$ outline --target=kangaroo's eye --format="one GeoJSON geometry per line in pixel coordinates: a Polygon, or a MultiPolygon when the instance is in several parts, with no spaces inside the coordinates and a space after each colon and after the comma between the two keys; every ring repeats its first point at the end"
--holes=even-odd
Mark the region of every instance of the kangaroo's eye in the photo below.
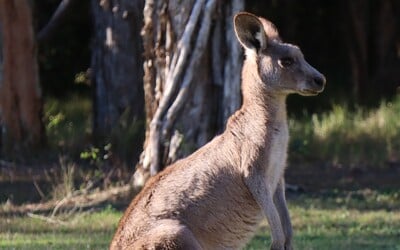
{"type": "Polygon", "coordinates": [[[289,67],[294,64],[294,58],[290,57],[286,57],[279,59],[279,64],[283,67],[289,67]]]}

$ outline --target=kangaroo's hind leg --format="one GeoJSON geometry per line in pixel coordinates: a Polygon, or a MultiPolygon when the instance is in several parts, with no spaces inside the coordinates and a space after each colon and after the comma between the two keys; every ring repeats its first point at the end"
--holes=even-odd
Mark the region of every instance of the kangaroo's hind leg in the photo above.
{"type": "Polygon", "coordinates": [[[168,219],[167,220],[157,221],[158,225],[149,231],[144,235],[134,242],[128,249],[140,249],[147,250],[151,249],[158,250],[184,250],[189,249],[198,250],[202,250],[202,248],[198,241],[188,227],[176,220],[168,219]]]}

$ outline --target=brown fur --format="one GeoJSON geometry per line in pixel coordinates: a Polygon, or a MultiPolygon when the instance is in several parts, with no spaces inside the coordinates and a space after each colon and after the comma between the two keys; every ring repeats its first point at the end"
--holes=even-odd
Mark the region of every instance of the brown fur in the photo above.
{"type": "Polygon", "coordinates": [[[285,166],[288,137],[285,100],[288,93],[299,93],[305,95],[312,95],[322,91],[325,80],[322,75],[308,64],[297,47],[281,42],[276,29],[270,22],[248,13],[239,13],[235,18],[235,30],[239,40],[246,50],[247,59],[244,64],[242,74],[243,106],[229,119],[225,132],[191,155],[166,168],[163,172],[150,179],[141,192],[132,202],[122,218],[109,249],[237,249],[243,247],[252,236],[262,218],[266,216],[271,228],[273,242],[270,249],[292,249],[291,239],[292,229],[285,199],[283,174],[285,166]],[[294,57],[296,63],[289,67],[284,67],[283,58],[294,57]]]}

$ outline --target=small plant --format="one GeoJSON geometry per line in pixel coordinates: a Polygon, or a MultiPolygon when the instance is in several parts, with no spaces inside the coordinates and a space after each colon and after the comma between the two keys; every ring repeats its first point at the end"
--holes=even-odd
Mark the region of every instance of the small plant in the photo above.
{"type": "Polygon", "coordinates": [[[112,147],[111,143],[106,143],[108,144],[104,145],[103,150],[99,150],[101,149],[93,146],[90,146],[90,148],[80,153],[80,157],[81,159],[90,161],[90,164],[97,165],[101,165],[102,163],[110,158],[112,154],[112,150],[111,152],[112,147]]]}
{"type": "Polygon", "coordinates": [[[59,126],[61,122],[65,120],[65,115],[62,113],[60,112],[54,115],[49,115],[48,119],[48,123],[46,125],[46,130],[48,130],[48,131],[58,127],[59,126]]]}
{"type": "Polygon", "coordinates": [[[74,191],[76,190],[74,181],[75,177],[76,166],[74,163],[70,163],[65,157],[61,156],[59,158],[59,166],[58,164],[59,169],[54,169],[51,171],[46,172],[47,179],[51,183],[52,187],[51,194],[51,198],[57,200],[73,195],[74,191]]]}
{"type": "Polygon", "coordinates": [[[115,157],[113,157],[113,147],[111,143],[108,143],[101,148],[91,146],[86,150],[80,153],[80,158],[88,162],[90,166],[84,179],[83,185],[88,186],[88,183],[92,183],[92,188],[99,187],[106,188],[114,184],[116,180],[121,181],[122,180],[119,175],[120,171],[117,171],[118,167],[118,161],[116,164],[115,157]],[[119,177],[115,179],[115,175],[116,173],[119,177]]]}
{"type": "Polygon", "coordinates": [[[80,72],[75,75],[74,83],[80,85],[88,85],[89,87],[90,83],[90,72],[88,71],[84,72],[80,72]]]}

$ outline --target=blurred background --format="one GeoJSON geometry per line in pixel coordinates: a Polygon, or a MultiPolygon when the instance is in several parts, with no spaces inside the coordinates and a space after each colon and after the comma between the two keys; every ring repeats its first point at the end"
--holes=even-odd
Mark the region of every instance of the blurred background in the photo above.
{"type": "MultiPolygon", "coordinates": [[[[195,76],[188,78],[186,73],[175,74],[171,69],[169,76],[166,69],[171,68],[173,54],[179,55],[178,40],[183,36],[196,2],[161,1],[152,4],[141,1],[21,1],[2,2],[0,71],[1,89],[1,157],[4,169],[11,164],[17,165],[13,171],[25,173],[27,168],[39,173],[58,164],[60,157],[76,163],[84,170],[107,172],[114,180],[129,180],[134,169],[142,167],[146,173],[151,164],[143,165],[150,134],[149,124],[153,119],[168,125],[169,129],[161,132],[155,173],[168,164],[192,152],[224,129],[226,118],[240,106],[239,73],[242,59],[241,50],[233,34],[231,20],[235,12],[245,10],[267,18],[276,25],[284,41],[298,45],[309,62],[327,77],[327,87],[323,94],[312,98],[290,96],[288,102],[291,134],[290,157],[289,165],[313,165],[305,167],[307,171],[317,167],[332,173],[332,168],[348,170],[350,175],[366,174],[370,171],[397,170],[400,159],[400,101],[398,96],[400,84],[400,56],[399,3],[395,1],[313,1],[297,2],[281,0],[269,1],[235,1],[228,3],[216,1],[210,16],[199,16],[190,42],[185,44],[191,52],[183,65],[186,72],[195,72],[195,76]],[[209,18],[209,30],[200,50],[195,43],[203,21],[209,18]],[[171,109],[185,81],[190,83],[190,92],[178,108],[171,109]],[[161,98],[168,84],[176,87],[169,100],[161,98]],[[156,110],[163,109],[175,114],[171,120],[165,113],[155,119],[156,110]],[[189,61],[198,61],[195,68],[189,61]]],[[[293,178],[299,176],[294,167],[293,178]]]]}
{"type": "MultiPolygon", "coordinates": [[[[222,1],[218,0],[153,1],[105,0],[78,1],[74,0],[0,0],[0,202],[5,210],[28,203],[53,204],[46,208],[52,210],[60,199],[133,184],[140,188],[148,177],[176,160],[189,154],[223,131],[227,119],[241,104],[239,71],[244,56],[231,28],[234,13],[245,10],[267,18],[275,24],[283,41],[299,45],[307,61],[327,77],[327,86],[323,93],[315,97],[289,96],[288,101],[289,126],[291,135],[287,181],[295,190],[307,193],[306,198],[317,204],[308,194],[324,194],[332,206],[347,204],[346,197],[361,199],[354,207],[368,207],[365,202],[370,201],[373,207],[398,209],[400,162],[400,3],[394,0],[308,1],[274,0],[263,1],[249,0],[222,1]],[[149,147],[158,149],[157,157],[150,157],[149,147]],[[150,126],[151,121],[160,125],[153,131],[150,126]]],[[[97,203],[116,203],[109,196],[97,203]]],[[[120,206],[125,207],[130,193],[120,206]]]]}

